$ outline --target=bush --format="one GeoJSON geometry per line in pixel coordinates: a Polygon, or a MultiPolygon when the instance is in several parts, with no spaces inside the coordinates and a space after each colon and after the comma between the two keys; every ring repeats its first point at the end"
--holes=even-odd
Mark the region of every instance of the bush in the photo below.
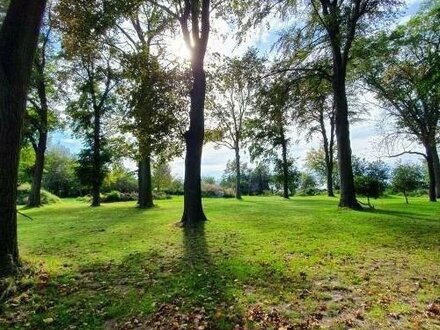
{"type": "Polygon", "coordinates": [[[171,196],[168,194],[164,192],[153,192],[153,199],[156,200],[164,200],[171,199],[171,196]]]}
{"type": "MultiPolygon", "coordinates": [[[[31,191],[31,185],[27,183],[20,185],[17,189],[17,204],[20,205],[25,205],[27,204],[29,195],[31,191]]],[[[61,200],[59,197],[43,189],[41,191],[41,203],[44,205],[56,203],[60,202],[61,200]]]]}
{"type": "Polygon", "coordinates": [[[320,194],[320,190],[316,188],[312,188],[308,187],[310,188],[301,189],[297,191],[296,195],[299,196],[315,196],[320,194]]]}
{"type": "Polygon", "coordinates": [[[115,190],[105,194],[101,197],[101,202],[104,203],[122,202],[131,201],[137,201],[138,197],[138,194],[133,192],[131,193],[122,193],[118,191],[115,190]]]}
{"type": "Polygon", "coordinates": [[[91,195],[84,195],[86,196],[81,196],[76,198],[77,201],[86,202],[86,203],[90,203],[92,199],[91,195]]]}
{"type": "Polygon", "coordinates": [[[207,183],[203,182],[201,186],[202,190],[202,197],[213,198],[219,198],[223,197],[225,193],[224,192],[222,187],[216,184],[207,183]]]}

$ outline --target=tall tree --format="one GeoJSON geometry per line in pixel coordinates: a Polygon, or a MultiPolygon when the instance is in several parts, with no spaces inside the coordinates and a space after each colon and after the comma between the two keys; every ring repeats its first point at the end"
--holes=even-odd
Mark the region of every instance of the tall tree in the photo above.
{"type": "Polygon", "coordinates": [[[365,61],[359,66],[365,81],[369,87],[378,97],[382,103],[387,114],[394,122],[396,127],[395,134],[409,137],[419,142],[425,149],[424,156],[427,162],[429,178],[429,199],[434,202],[440,191],[440,168],[437,148],[438,128],[440,117],[440,77],[438,70],[440,63],[440,5],[420,14],[404,25],[399,27],[389,35],[383,33],[368,42],[362,42],[362,47],[370,51],[373,55],[369,61],[365,61]]]}
{"type": "Polygon", "coordinates": [[[340,206],[355,209],[361,208],[356,198],[351,160],[350,134],[349,127],[349,113],[346,88],[347,67],[350,61],[353,42],[362,33],[367,33],[369,27],[373,26],[378,19],[385,19],[391,8],[399,2],[392,0],[375,1],[367,0],[353,0],[349,1],[337,0],[310,0],[312,18],[324,31],[332,57],[332,83],[335,111],[336,134],[341,187],[340,206]]]}
{"type": "Polygon", "coordinates": [[[290,140],[289,133],[289,129],[293,116],[293,111],[295,110],[296,94],[291,88],[290,81],[278,79],[275,81],[269,81],[261,87],[256,105],[258,104],[256,116],[248,121],[247,133],[252,137],[252,142],[250,146],[250,152],[252,160],[259,157],[272,159],[280,170],[283,184],[283,197],[287,199],[290,195],[289,190],[290,184],[292,161],[289,156],[289,146],[290,140]]]}
{"type": "Polygon", "coordinates": [[[263,69],[262,60],[258,58],[258,55],[255,49],[250,49],[240,58],[225,58],[224,62],[216,70],[213,91],[215,95],[213,104],[213,108],[210,115],[214,121],[213,138],[215,143],[233,150],[235,154],[235,169],[236,173],[235,196],[237,199],[241,199],[241,193],[240,152],[242,147],[245,142],[245,135],[243,131],[245,127],[245,122],[249,117],[254,107],[254,103],[260,80],[263,69]]]}
{"type": "Polygon", "coordinates": [[[320,135],[322,146],[324,152],[325,172],[327,191],[328,196],[334,197],[334,172],[335,130],[335,109],[329,86],[328,81],[315,77],[310,77],[304,81],[300,82],[300,88],[301,92],[300,105],[298,110],[295,114],[297,125],[300,130],[307,130],[306,138],[310,139],[316,134],[320,135]]]}
{"type": "Polygon", "coordinates": [[[137,151],[139,194],[138,204],[140,208],[147,208],[153,205],[151,162],[153,157],[169,158],[181,152],[180,143],[180,113],[186,104],[180,94],[180,84],[185,76],[176,69],[165,69],[165,65],[160,59],[164,59],[163,38],[164,30],[171,27],[172,23],[169,17],[158,8],[148,3],[140,3],[122,16],[123,21],[116,25],[116,32],[120,34],[118,41],[122,59],[121,63],[126,81],[130,88],[125,91],[129,99],[126,116],[128,124],[124,126],[125,130],[134,135],[137,141],[137,151]],[[120,44],[124,39],[128,47],[121,48],[120,44]]]}
{"type": "MultiPolygon", "coordinates": [[[[340,206],[355,209],[362,209],[356,198],[351,160],[351,154],[349,122],[349,113],[346,88],[347,69],[352,57],[352,44],[358,37],[372,32],[382,22],[389,21],[393,14],[393,9],[402,2],[398,0],[311,0],[305,1],[303,7],[299,1],[291,0],[275,0],[267,1],[263,4],[259,1],[250,1],[252,0],[233,4],[238,8],[234,10],[243,16],[247,16],[245,27],[249,27],[251,22],[260,22],[270,14],[277,10],[281,17],[290,19],[290,13],[296,9],[303,16],[308,18],[300,30],[306,30],[312,44],[323,46],[306,57],[308,61],[319,61],[322,55],[331,57],[332,69],[331,77],[335,109],[335,123],[339,168],[341,185],[340,206]]],[[[295,38],[296,34],[291,36],[295,38]]]]}
{"type": "Polygon", "coordinates": [[[181,0],[173,1],[169,0],[161,1],[147,0],[151,3],[166,11],[168,14],[179,22],[184,40],[191,53],[192,88],[190,93],[191,101],[191,107],[189,115],[189,129],[185,132],[186,150],[185,164],[184,203],[184,209],[181,221],[184,226],[190,227],[206,220],[206,217],[203,210],[201,195],[201,163],[204,135],[204,114],[206,90],[206,75],[204,66],[204,62],[210,33],[211,0],[181,0]]]}
{"type": "Polygon", "coordinates": [[[34,54],[37,44],[40,25],[45,7],[46,1],[42,0],[29,1],[25,0],[12,0],[0,30],[0,157],[1,161],[0,166],[0,276],[7,276],[15,271],[19,260],[17,240],[17,222],[16,203],[19,154],[23,120],[26,104],[26,99],[34,54]]]}
{"type": "Polygon", "coordinates": [[[30,141],[36,155],[33,173],[31,190],[28,201],[28,206],[33,207],[41,206],[41,188],[47,143],[48,133],[55,123],[54,111],[51,107],[50,101],[55,97],[55,83],[53,78],[54,68],[53,62],[56,55],[53,47],[51,19],[51,9],[49,8],[45,19],[44,19],[42,31],[40,35],[37,51],[34,58],[33,71],[31,77],[30,91],[28,97],[28,103],[27,110],[25,114],[25,124],[24,137],[30,141]]]}
{"type": "Polygon", "coordinates": [[[78,173],[81,179],[90,186],[92,195],[92,206],[100,206],[100,188],[105,177],[107,166],[110,159],[109,151],[106,147],[108,136],[105,136],[105,125],[110,116],[118,107],[118,98],[114,92],[120,81],[118,66],[114,59],[115,51],[110,42],[109,27],[114,22],[114,18],[106,12],[107,6],[102,6],[94,1],[78,1],[74,3],[67,1],[60,1],[56,6],[58,27],[62,33],[62,42],[66,63],[66,69],[67,81],[76,93],[69,95],[67,111],[72,119],[75,132],[84,139],[85,147],[80,154],[78,173]]]}

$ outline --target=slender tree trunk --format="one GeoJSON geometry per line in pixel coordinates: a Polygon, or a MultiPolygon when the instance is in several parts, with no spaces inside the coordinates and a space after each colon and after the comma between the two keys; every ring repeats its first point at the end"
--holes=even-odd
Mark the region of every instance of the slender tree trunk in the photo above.
{"type": "MultiPolygon", "coordinates": [[[[35,151],[36,153],[36,157],[32,181],[31,191],[29,197],[28,206],[33,207],[37,207],[41,205],[41,189],[44,167],[47,142],[48,114],[48,104],[47,100],[46,87],[44,79],[44,65],[40,67],[39,73],[40,77],[37,84],[37,89],[40,102],[40,108],[38,109],[39,123],[39,139],[37,147],[35,151]]],[[[41,55],[45,57],[45,54],[41,55]]]]}
{"type": "MultiPolygon", "coordinates": [[[[321,113],[319,118],[321,129],[323,140],[323,145],[325,156],[326,171],[327,191],[327,195],[330,197],[334,197],[333,182],[333,158],[331,154],[333,147],[333,136],[331,136],[330,140],[330,144],[327,135],[327,131],[325,125],[323,113],[321,113]]],[[[333,128],[331,128],[331,134],[333,135],[333,128]]]]}
{"type": "Polygon", "coordinates": [[[406,204],[410,204],[409,203],[406,191],[403,191],[403,192],[405,199],[406,204]]]}
{"type": "Polygon", "coordinates": [[[204,134],[204,110],[206,87],[206,76],[203,67],[203,62],[196,59],[192,65],[193,87],[190,94],[191,98],[190,125],[189,129],[185,134],[186,147],[185,170],[184,193],[184,210],[181,221],[186,226],[190,227],[206,220],[202,205],[201,184],[201,163],[204,134]]]}
{"type": "Polygon", "coordinates": [[[235,155],[236,175],[236,184],[235,195],[236,199],[240,200],[242,199],[241,188],[241,177],[240,158],[240,150],[238,146],[238,144],[235,148],[235,155]]]}
{"type": "Polygon", "coordinates": [[[94,177],[92,181],[92,205],[90,206],[96,207],[100,206],[101,201],[100,197],[101,179],[102,174],[101,153],[101,115],[99,107],[95,106],[94,109],[94,125],[93,148],[93,169],[94,177]]]}
{"type": "Polygon", "coordinates": [[[350,137],[348,115],[348,108],[345,83],[345,70],[343,67],[342,61],[338,57],[334,55],[334,68],[332,85],[333,85],[335,108],[335,117],[337,145],[338,151],[339,169],[341,185],[341,192],[339,206],[358,210],[362,209],[356,198],[353,173],[352,164],[352,156],[350,142],[350,137]]]}
{"type": "Polygon", "coordinates": [[[287,143],[283,133],[282,142],[282,157],[283,177],[283,196],[285,199],[289,199],[289,172],[287,154],[287,143]]]}
{"type": "Polygon", "coordinates": [[[47,132],[40,132],[38,145],[36,151],[36,157],[33,174],[31,190],[29,197],[28,204],[29,207],[36,207],[41,206],[41,192],[42,180],[44,168],[45,158],[45,154],[47,142],[47,132]]]}
{"type": "Polygon", "coordinates": [[[434,145],[432,149],[432,153],[434,170],[435,175],[436,189],[436,197],[439,198],[440,198],[440,162],[437,147],[437,145],[434,145]]]}
{"type": "Polygon", "coordinates": [[[433,153],[433,148],[430,144],[425,146],[426,152],[426,158],[428,170],[429,182],[429,200],[432,202],[436,202],[436,183],[434,166],[433,153]]]}
{"type": "Polygon", "coordinates": [[[154,206],[153,201],[152,187],[151,170],[151,160],[149,155],[147,155],[142,157],[139,163],[138,183],[139,185],[138,204],[139,208],[150,208],[154,206]]]}
{"type": "Polygon", "coordinates": [[[11,275],[15,272],[19,261],[17,238],[17,221],[16,202],[19,153],[23,119],[26,105],[26,99],[32,65],[32,60],[37,44],[39,28],[45,6],[45,0],[12,0],[0,31],[0,160],[0,277],[11,275]]]}

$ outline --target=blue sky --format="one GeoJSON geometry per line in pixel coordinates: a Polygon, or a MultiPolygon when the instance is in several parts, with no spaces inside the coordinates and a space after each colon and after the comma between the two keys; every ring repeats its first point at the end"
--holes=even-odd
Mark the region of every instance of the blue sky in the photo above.
{"type": "MultiPolygon", "coordinates": [[[[351,127],[351,140],[353,153],[358,156],[373,159],[382,159],[389,162],[378,149],[377,145],[380,135],[376,125],[384,119],[380,111],[371,106],[368,119],[351,127]]],[[[263,51],[267,51],[271,47],[273,42],[276,38],[276,28],[269,31],[264,28],[262,28],[253,34],[249,41],[244,45],[236,47],[233,40],[211,40],[211,51],[220,51],[227,52],[239,55],[243,50],[252,45],[263,51]]],[[[226,166],[226,162],[234,157],[233,152],[225,148],[216,149],[211,143],[204,147],[202,163],[202,176],[213,176],[219,180],[226,166]]],[[[77,153],[82,147],[80,140],[74,138],[66,131],[64,132],[54,132],[51,136],[51,144],[55,145],[59,144],[70,149],[71,153],[77,153]]],[[[293,144],[291,148],[291,155],[296,158],[300,167],[302,165],[306,152],[312,148],[316,148],[320,145],[318,140],[313,140],[309,143],[301,142],[297,144],[293,144]]],[[[405,21],[420,8],[421,0],[407,0],[407,10],[400,20],[405,21]]],[[[184,168],[184,158],[179,158],[171,162],[173,174],[183,178],[184,168]]],[[[292,136],[294,140],[305,141],[295,131],[292,136]]],[[[128,167],[135,167],[134,162],[127,162],[128,167]]],[[[243,161],[248,161],[248,155],[244,154],[243,161]]],[[[408,159],[414,160],[414,157],[408,159]]]]}

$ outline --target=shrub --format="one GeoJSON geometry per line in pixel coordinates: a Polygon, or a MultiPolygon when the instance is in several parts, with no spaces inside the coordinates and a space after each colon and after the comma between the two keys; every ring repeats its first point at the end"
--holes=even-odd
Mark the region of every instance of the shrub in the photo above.
{"type": "MultiPolygon", "coordinates": [[[[31,191],[31,185],[27,183],[20,185],[17,189],[17,204],[19,205],[23,205],[27,204],[28,198],[31,191]]],[[[44,205],[56,203],[60,202],[61,200],[59,197],[43,189],[41,191],[41,203],[44,205]]]]}
{"type": "Polygon", "coordinates": [[[138,194],[134,192],[128,193],[122,193],[118,191],[114,190],[101,196],[101,202],[104,203],[124,202],[131,201],[137,201],[138,199],[138,194]]]}
{"type": "Polygon", "coordinates": [[[213,198],[218,198],[223,197],[225,193],[224,192],[222,187],[216,184],[213,184],[202,182],[201,189],[202,187],[202,197],[213,198]]]}
{"type": "Polygon", "coordinates": [[[153,199],[156,200],[162,200],[171,199],[171,196],[168,194],[164,192],[153,192],[153,199]]]}

